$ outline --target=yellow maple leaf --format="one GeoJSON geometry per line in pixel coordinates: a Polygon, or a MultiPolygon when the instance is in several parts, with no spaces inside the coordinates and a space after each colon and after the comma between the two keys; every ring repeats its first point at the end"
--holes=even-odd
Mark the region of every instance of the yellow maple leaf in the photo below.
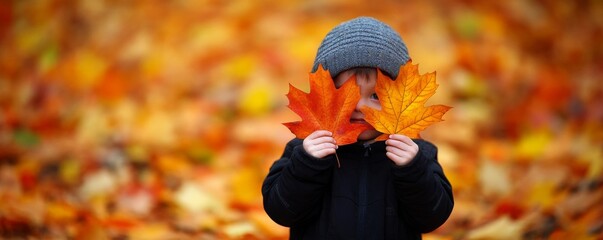
{"type": "Polygon", "coordinates": [[[361,109],[365,116],[365,120],[373,126],[378,131],[385,134],[378,137],[377,140],[383,140],[387,139],[389,134],[402,134],[412,138],[420,138],[419,133],[426,128],[431,125],[442,120],[443,114],[448,111],[451,107],[443,105],[437,105],[426,107],[424,105],[427,100],[434,94],[438,86],[435,80],[435,72],[422,75],[418,74],[418,65],[412,65],[411,61],[400,67],[400,72],[397,79],[393,81],[379,70],[375,87],[375,90],[380,102],[381,109],[365,107],[361,109]]]}

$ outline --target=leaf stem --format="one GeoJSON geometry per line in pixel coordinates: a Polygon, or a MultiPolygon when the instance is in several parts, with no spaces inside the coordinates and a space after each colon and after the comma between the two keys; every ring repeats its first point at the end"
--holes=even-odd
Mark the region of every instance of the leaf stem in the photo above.
{"type": "Polygon", "coordinates": [[[339,158],[338,157],[337,152],[335,152],[336,159],[337,161],[337,165],[339,169],[341,167],[339,158]]]}

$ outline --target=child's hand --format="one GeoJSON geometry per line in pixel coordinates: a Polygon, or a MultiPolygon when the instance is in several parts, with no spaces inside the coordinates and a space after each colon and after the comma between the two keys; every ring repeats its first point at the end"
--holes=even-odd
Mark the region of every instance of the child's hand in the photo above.
{"type": "Polygon", "coordinates": [[[335,140],[332,136],[331,132],[324,130],[317,130],[309,135],[308,137],[304,139],[303,143],[303,147],[306,152],[312,156],[316,158],[322,158],[331,154],[335,153],[338,147],[336,144],[335,140]]]}
{"type": "Polygon", "coordinates": [[[410,163],[413,158],[417,155],[419,148],[417,144],[413,142],[410,138],[404,135],[392,134],[386,142],[386,156],[391,160],[398,166],[404,166],[410,163]]]}

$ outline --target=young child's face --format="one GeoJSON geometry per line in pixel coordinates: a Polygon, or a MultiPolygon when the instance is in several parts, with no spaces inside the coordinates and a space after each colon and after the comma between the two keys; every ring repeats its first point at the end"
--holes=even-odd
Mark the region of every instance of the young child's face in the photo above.
{"type": "MultiPolygon", "coordinates": [[[[353,68],[342,72],[335,77],[334,81],[337,88],[343,85],[348,79],[354,75],[356,75],[356,82],[360,89],[360,93],[361,97],[353,113],[352,113],[350,121],[354,123],[359,123],[369,125],[364,119],[364,114],[359,110],[364,106],[377,109],[381,109],[380,103],[377,95],[374,89],[377,77],[377,70],[374,68],[353,68]]],[[[378,137],[381,133],[372,128],[368,130],[366,130],[359,135],[358,140],[369,140],[378,137]]]]}

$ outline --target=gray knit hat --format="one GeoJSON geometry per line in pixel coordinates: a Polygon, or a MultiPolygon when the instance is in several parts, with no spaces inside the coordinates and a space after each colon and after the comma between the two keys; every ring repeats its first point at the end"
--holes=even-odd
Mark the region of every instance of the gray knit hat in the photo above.
{"type": "Polygon", "coordinates": [[[410,59],[407,48],[399,34],[394,31],[391,27],[380,21],[369,17],[360,17],[341,23],[330,31],[323,40],[319,48],[313,65],[312,72],[317,71],[319,64],[330,71],[331,76],[334,77],[343,71],[355,67],[375,67],[380,69],[385,73],[394,79],[398,76],[400,66],[403,65],[410,59]]]}

